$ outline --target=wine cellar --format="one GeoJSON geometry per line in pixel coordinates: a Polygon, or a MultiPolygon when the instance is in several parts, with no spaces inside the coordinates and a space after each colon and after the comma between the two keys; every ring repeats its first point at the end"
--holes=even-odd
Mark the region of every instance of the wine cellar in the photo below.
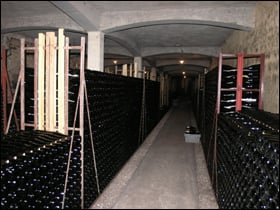
{"type": "Polygon", "coordinates": [[[1,209],[135,209],[279,209],[279,96],[279,47],[274,44],[280,39],[275,29],[279,29],[279,2],[165,2],[96,2],[83,1],[79,2],[64,1],[28,2],[6,1],[1,6],[1,57],[1,209]]]}

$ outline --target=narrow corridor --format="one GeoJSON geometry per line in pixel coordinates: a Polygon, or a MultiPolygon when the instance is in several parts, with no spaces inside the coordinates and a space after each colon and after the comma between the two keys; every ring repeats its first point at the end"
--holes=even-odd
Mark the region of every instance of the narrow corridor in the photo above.
{"type": "Polygon", "coordinates": [[[197,126],[196,125],[190,102],[184,99],[180,99],[170,110],[148,136],[145,141],[116,176],[103,192],[90,207],[94,209],[103,208],[128,209],[201,209],[208,208],[217,209],[218,207],[207,170],[201,143],[186,143],[184,136],[184,130],[187,125],[197,126]]]}

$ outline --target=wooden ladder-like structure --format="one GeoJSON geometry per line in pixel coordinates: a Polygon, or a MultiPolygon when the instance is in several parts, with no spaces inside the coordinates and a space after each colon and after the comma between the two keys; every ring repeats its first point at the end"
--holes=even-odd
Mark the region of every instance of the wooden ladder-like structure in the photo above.
{"type": "MultiPolygon", "coordinates": [[[[7,106],[8,104],[12,104],[13,99],[13,95],[10,82],[9,76],[7,70],[7,51],[3,46],[1,54],[1,65],[2,63],[1,70],[1,82],[2,96],[1,96],[3,101],[1,102],[3,106],[1,112],[2,110],[3,116],[3,133],[5,132],[7,128],[8,121],[7,112],[8,114],[7,106]]],[[[13,114],[17,131],[19,131],[19,127],[18,118],[15,111],[14,109],[13,114]]]]}
{"type": "MultiPolygon", "coordinates": [[[[84,209],[84,109],[86,100],[87,116],[89,118],[89,110],[84,72],[85,44],[85,37],[81,37],[81,46],[69,46],[69,38],[64,36],[64,29],[59,29],[58,34],[58,40],[54,32],[40,33],[34,41],[34,47],[25,47],[25,39],[21,39],[21,46],[20,71],[13,99],[8,121],[5,127],[5,135],[9,130],[12,114],[14,111],[15,101],[20,90],[20,129],[24,131],[26,126],[32,127],[36,130],[42,130],[61,133],[67,135],[72,131],[64,188],[64,194],[62,204],[62,208],[64,208],[65,197],[68,180],[69,167],[71,158],[72,148],[74,137],[74,132],[78,132],[81,139],[81,148],[80,152],[81,156],[81,208],[84,209]],[[80,50],[80,78],[79,91],[76,104],[73,127],[68,126],[69,121],[68,102],[68,88],[69,58],[69,50],[80,50]],[[24,94],[25,70],[25,51],[34,51],[34,124],[25,123],[25,98],[24,94]],[[76,121],[79,116],[79,127],[76,129],[76,121]]],[[[89,126],[91,142],[93,150],[94,166],[98,193],[100,193],[95,156],[91,126],[89,126]]],[[[4,71],[4,77],[1,76],[1,83],[3,87],[7,84],[2,82],[7,78],[4,71]]]]}
{"type": "MultiPolygon", "coordinates": [[[[57,37],[55,36],[55,32],[39,33],[38,37],[34,41],[34,47],[25,47],[25,39],[21,39],[21,49],[20,70],[11,109],[9,119],[4,133],[7,134],[9,129],[11,114],[14,109],[15,99],[20,91],[20,129],[25,130],[26,126],[33,127],[34,129],[59,132],[68,136],[68,131],[73,129],[68,126],[68,82],[69,60],[69,50],[80,50],[80,63],[81,85],[84,81],[84,64],[85,38],[81,37],[81,46],[69,46],[69,38],[64,36],[64,30],[59,28],[58,39],[58,45],[57,42],[57,37]],[[25,51],[34,51],[34,123],[32,124],[25,123],[25,108],[24,104],[25,98],[24,86],[25,78],[25,51]]],[[[83,118],[84,114],[82,109],[80,109],[80,117],[83,118]]],[[[81,103],[85,102],[83,96],[80,96],[82,98],[81,103]]],[[[83,108],[83,103],[79,105],[83,108]]],[[[83,95],[83,91],[80,93],[83,95]]]]}

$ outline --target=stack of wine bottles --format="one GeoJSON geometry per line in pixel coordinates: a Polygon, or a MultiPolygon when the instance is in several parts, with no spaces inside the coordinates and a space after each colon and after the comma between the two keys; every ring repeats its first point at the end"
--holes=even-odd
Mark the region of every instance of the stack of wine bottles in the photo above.
{"type": "MultiPolygon", "coordinates": [[[[230,91],[230,89],[236,88],[237,76],[237,69],[233,67],[226,65],[222,65],[221,88],[228,89],[227,91],[221,91],[220,112],[226,113],[235,112],[236,98],[236,91],[234,90],[230,91]]],[[[257,108],[258,103],[258,99],[259,93],[255,91],[251,91],[250,89],[258,89],[260,81],[260,64],[255,64],[257,65],[252,65],[243,69],[243,74],[242,79],[243,83],[242,86],[243,90],[242,97],[242,107],[253,108],[257,108]]],[[[216,103],[217,92],[218,76],[218,67],[208,72],[205,76],[205,91],[206,103],[210,102],[211,104],[216,103]],[[211,96],[210,96],[206,93],[211,93],[211,96]]]]}
{"type": "MultiPolygon", "coordinates": [[[[203,111],[203,115],[204,119],[200,121],[203,122],[202,128],[202,136],[201,140],[203,148],[207,162],[208,169],[210,174],[212,174],[214,153],[213,154],[214,149],[215,127],[215,122],[217,103],[218,79],[218,66],[205,75],[205,94],[203,111]]],[[[237,69],[234,67],[227,65],[222,65],[221,80],[221,88],[228,89],[220,91],[220,113],[235,113],[236,105],[236,95],[237,69]]],[[[256,91],[252,91],[249,89],[258,89],[260,81],[260,64],[255,64],[257,65],[252,65],[243,69],[243,74],[242,79],[243,83],[242,94],[242,108],[248,108],[255,109],[258,107],[259,97],[259,93],[256,91]]]]}
{"type": "Polygon", "coordinates": [[[217,154],[217,188],[215,189],[218,195],[218,199],[219,207],[225,209],[231,208],[238,209],[252,208],[257,209],[279,209],[279,115],[251,108],[249,109],[244,108],[241,112],[227,113],[220,113],[218,121],[217,154]]]}
{"type": "MultiPolygon", "coordinates": [[[[16,208],[32,208],[36,209],[51,208],[61,208],[63,200],[67,165],[69,154],[70,138],[59,133],[42,131],[21,131],[16,133],[12,133],[5,135],[1,141],[1,208],[5,209],[16,208]]],[[[80,137],[75,137],[73,144],[74,149],[72,153],[71,162],[68,175],[67,189],[65,193],[65,208],[74,208],[80,206],[80,191],[75,187],[80,185],[80,148],[79,150],[80,141],[80,137]]]]}
{"type": "MultiPolygon", "coordinates": [[[[202,120],[203,124],[203,125],[199,127],[205,128],[202,131],[202,136],[201,141],[206,159],[207,165],[209,172],[213,171],[212,170],[212,163],[211,159],[213,158],[213,140],[214,134],[213,132],[216,107],[217,93],[218,70],[218,69],[218,68],[208,72],[205,76],[205,81],[204,106],[203,113],[205,114],[201,115],[206,119],[202,120]]],[[[223,69],[231,68],[233,67],[223,66],[223,69]]]]}
{"type": "Polygon", "coordinates": [[[249,90],[252,89],[259,89],[260,83],[260,65],[258,64],[254,65],[252,65],[248,67],[243,69],[243,88],[245,89],[242,94],[242,107],[247,108],[256,108],[258,107],[259,99],[259,93],[254,91],[249,90]]]}
{"type": "MultiPolygon", "coordinates": [[[[84,181],[84,207],[88,208],[98,196],[98,191],[98,186],[101,193],[125,163],[140,145],[139,136],[143,134],[145,136],[149,133],[159,120],[159,82],[149,81],[145,81],[145,103],[146,107],[145,112],[145,126],[146,130],[142,131],[139,130],[142,105],[143,85],[143,79],[127,77],[95,71],[85,70],[85,75],[87,91],[87,97],[89,105],[89,114],[85,102],[84,117],[84,181]],[[93,141],[90,137],[90,126],[93,134],[93,141]],[[88,120],[88,113],[90,117],[88,120]]],[[[69,69],[69,126],[73,127],[75,109],[78,96],[80,77],[79,70],[69,69]]],[[[78,121],[74,127],[79,127],[78,121]]]]}
{"type": "Polygon", "coordinates": [[[32,68],[26,68],[25,71],[25,80],[24,85],[25,93],[24,91],[25,97],[25,101],[24,99],[25,105],[25,122],[28,123],[33,124],[34,122],[34,69],[32,68]]]}
{"type": "MultiPolygon", "coordinates": [[[[242,107],[249,108],[257,108],[258,106],[259,97],[259,93],[255,91],[249,90],[252,89],[257,89],[259,88],[260,76],[260,66],[261,65],[257,64],[256,65],[252,65],[243,69],[242,84],[243,91],[242,94],[242,107]]],[[[221,112],[225,112],[230,113],[235,112],[236,98],[236,92],[234,91],[221,91],[221,112]]],[[[231,89],[236,88],[237,76],[237,69],[233,68],[228,68],[224,69],[223,67],[222,73],[222,77],[221,88],[231,89]]]]}
{"type": "MultiPolygon", "coordinates": [[[[68,114],[68,126],[71,127],[73,126],[74,120],[75,110],[78,97],[79,88],[80,80],[80,70],[78,69],[69,69],[68,76],[68,114]]],[[[76,127],[79,127],[79,117],[77,117],[76,120],[76,127]]]]}
{"type": "MultiPolygon", "coordinates": [[[[81,202],[85,203],[83,208],[88,208],[98,196],[98,187],[102,191],[144,140],[139,137],[144,137],[150,132],[160,119],[159,94],[159,82],[145,80],[145,105],[143,109],[143,79],[127,77],[95,71],[86,70],[85,75],[87,90],[87,99],[89,103],[89,114],[85,102],[84,113],[84,128],[83,151],[81,155],[81,139],[78,132],[74,131],[74,140],[69,153],[72,130],[70,128],[68,137],[57,133],[29,130],[17,132],[9,132],[1,142],[1,172],[2,194],[1,207],[6,208],[61,208],[64,188],[66,189],[64,208],[81,208],[81,202]],[[71,155],[67,182],[65,186],[67,164],[69,155],[71,155]],[[90,126],[93,133],[93,139],[90,137],[90,126]],[[142,113],[145,118],[140,118],[142,113]]],[[[74,118],[80,83],[80,74],[79,70],[70,69],[68,74],[69,82],[68,109],[69,127],[73,127],[74,118]]],[[[27,123],[34,124],[34,74],[33,69],[25,69],[25,117],[27,123]]],[[[74,127],[80,128],[79,114],[74,127]]]]}
{"type": "Polygon", "coordinates": [[[159,106],[160,98],[159,99],[160,94],[160,83],[158,82],[153,81],[149,80],[146,80],[145,83],[146,89],[145,100],[146,120],[147,128],[145,134],[146,137],[156,125],[158,122],[160,117],[159,108],[160,104],[159,106]]]}

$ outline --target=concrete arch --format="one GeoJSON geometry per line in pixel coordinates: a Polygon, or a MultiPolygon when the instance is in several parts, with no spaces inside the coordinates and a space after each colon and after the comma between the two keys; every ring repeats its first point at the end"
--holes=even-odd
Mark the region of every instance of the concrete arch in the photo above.
{"type": "Polygon", "coordinates": [[[249,27],[250,26],[244,25],[240,25],[236,23],[232,22],[215,21],[209,20],[191,20],[173,19],[175,20],[166,19],[166,20],[146,21],[140,21],[140,22],[124,24],[106,28],[101,28],[99,29],[105,33],[105,34],[109,34],[115,32],[126,30],[130,29],[156,25],[173,24],[185,24],[200,25],[204,25],[220,27],[232,29],[248,31],[252,29],[253,25],[249,27]]]}
{"type": "Polygon", "coordinates": [[[162,48],[150,47],[152,48],[147,48],[143,49],[141,54],[142,54],[143,57],[154,56],[164,54],[177,54],[182,53],[178,50],[182,49],[184,53],[189,54],[187,53],[194,54],[203,55],[213,57],[218,57],[219,54],[221,49],[219,48],[221,47],[179,47],[181,48],[175,47],[165,47],[164,49],[162,48]]]}
{"type": "Polygon", "coordinates": [[[161,72],[166,73],[170,75],[182,75],[182,71],[184,71],[189,75],[194,75],[203,74],[205,70],[205,67],[199,65],[187,64],[188,65],[181,66],[175,65],[171,65],[165,66],[158,68],[161,72]]]}
{"type": "MultiPolygon", "coordinates": [[[[178,47],[163,47],[165,48],[157,47],[152,47],[142,46],[141,48],[135,44],[129,37],[122,35],[126,33],[122,33],[130,30],[142,28],[145,30],[145,27],[168,25],[182,24],[198,26],[206,26],[215,27],[223,29],[234,30],[248,30],[252,29],[245,25],[239,25],[236,23],[231,22],[231,23],[206,20],[189,20],[175,19],[173,20],[169,19],[164,20],[146,21],[123,25],[119,24],[118,26],[113,27],[103,30],[105,36],[112,37],[120,43],[122,43],[123,47],[127,48],[130,53],[135,56],[143,56],[141,57],[149,56],[161,53],[178,53],[178,47]]],[[[207,47],[195,46],[190,47],[183,47],[183,51],[187,53],[195,53],[199,54],[204,53],[209,56],[213,56],[217,57],[221,48],[212,46],[207,47]]]]}

